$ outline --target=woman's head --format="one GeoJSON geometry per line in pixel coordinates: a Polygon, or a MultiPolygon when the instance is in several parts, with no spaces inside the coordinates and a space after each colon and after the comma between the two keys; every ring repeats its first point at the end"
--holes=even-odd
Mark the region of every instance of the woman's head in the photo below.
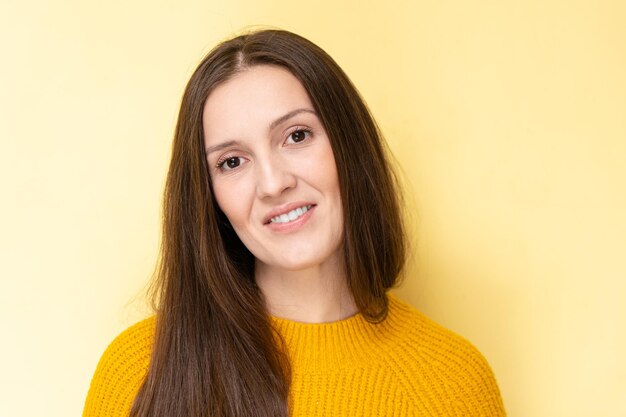
{"type": "Polygon", "coordinates": [[[297,268],[313,258],[302,259],[304,245],[277,253],[291,245],[280,245],[279,239],[269,240],[261,231],[287,229],[285,225],[267,223],[269,215],[293,209],[292,204],[314,209],[303,219],[314,218],[316,209],[328,222],[320,218],[324,250],[337,249],[347,273],[348,284],[360,309],[372,318],[383,318],[386,308],[385,291],[393,286],[403,265],[405,245],[394,177],[388,166],[380,133],[367,108],[349,79],[330,56],[308,40],[287,31],[267,30],[244,35],[221,43],[206,56],[191,78],[184,95],[178,122],[169,181],[180,185],[175,211],[182,210],[192,234],[194,222],[204,222],[203,227],[208,229],[208,240],[196,248],[223,251],[223,261],[243,271],[249,280],[253,278],[254,256],[261,261],[281,262],[284,266],[297,268]],[[283,148],[283,153],[268,153],[270,148],[249,147],[257,139],[285,140],[298,128],[296,135],[303,135],[302,144],[283,148]],[[268,101],[265,107],[259,100],[243,109],[235,101],[245,99],[254,91],[264,94],[268,101]],[[299,109],[307,110],[280,124],[270,133],[268,122],[299,109]],[[326,147],[310,149],[304,142],[309,139],[307,129],[313,139],[321,138],[326,147]],[[245,199],[253,194],[261,204],[255,205],[245,199]],[[274,82],[274,88],[290,89],[272,92],[266,84],[274,82]],[[284,103],[282,108],[267,108],[284,103]],[[225,143],[231,143],[231,147],[220,147],[225,143]]]}

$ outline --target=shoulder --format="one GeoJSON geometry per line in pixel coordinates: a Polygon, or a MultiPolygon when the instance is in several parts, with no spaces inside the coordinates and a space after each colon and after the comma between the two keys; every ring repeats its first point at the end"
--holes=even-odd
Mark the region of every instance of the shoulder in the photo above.
{"type": "Polygon", "coordinates": [[[156,322],[154,315],[131,326],[118,335],[107,347],[99,361],[91,382],[82,417],[101,416],[127,416],[134,399],[145,377],[150,362],[156,322]]]}
{"type": "Polygon", "coordinates": [[[405,335],[394,350],[393,358],[402,368],[398,375],[403,382],[409,395],[423,405],[427,402],[447,410],[448,415],[481,416],[501,416],[505,415],[500,392],[494,375],[486,359],[476,347],[465,338],[437,323],[412,306],[391,294],[390,302],[396,312],[400,314],[405,322],[405,335]]]}

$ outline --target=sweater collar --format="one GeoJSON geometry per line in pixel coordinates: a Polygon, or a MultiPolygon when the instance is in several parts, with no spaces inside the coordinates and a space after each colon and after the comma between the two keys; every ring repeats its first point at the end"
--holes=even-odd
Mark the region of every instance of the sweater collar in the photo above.
{"type": "Polygon", "coordinates": [[[406,335],[411,324],[412,308],[389,292],[387,294],[389,302],[389,311],[385,320],[375,324],[369,322],[359,313],[339,321],[324,323],[304,323],[271,316],[271,320],[276,330],[284,339],[289,356],[295,371],[300,371],[309,373],[338,371],[347,368],[363,367],[382,358],[391,346],[395,345],[406,335]]]}

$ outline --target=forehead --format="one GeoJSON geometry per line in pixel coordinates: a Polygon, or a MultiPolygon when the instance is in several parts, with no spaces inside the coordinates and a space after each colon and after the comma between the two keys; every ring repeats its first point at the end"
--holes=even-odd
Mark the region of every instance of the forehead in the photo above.
{"type": "Polygon", "coordinates": [[[205,134],[205,141],[209,142],[225,138],[236,139],[261,128],[267,129],[272,121],[295,109],[306,108],[313,110],[313,106],[305,89],[298,79],[287,70],[279,66],[267,65],[257,65],[243,71],[227,81],[217,86],[211,93],[205,103],[203,114],[203,126],[205,134]]]}

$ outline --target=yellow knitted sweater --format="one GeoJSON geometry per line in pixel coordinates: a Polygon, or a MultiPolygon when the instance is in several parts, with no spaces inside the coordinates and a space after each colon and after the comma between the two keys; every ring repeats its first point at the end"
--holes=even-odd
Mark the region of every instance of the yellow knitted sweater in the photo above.
{"type": "MultiPolygon", "coordinates": [[[[412,416],[506,416],[503,404],[493,373],[483,356],[468,341],[435,323],[389,292],[389,316],[380,324],[370,324],[360,314],[332,323],[308,324],[272,317],[273,322],[286,341],[292,365],[293,376],[289,400],[290,414],[294,417],[334,416],[338,417],[391,416],[397,417],[412,416]]],[[[156,320],[153,316],[130,327],[119,335],[108,347],[99,362],[86,399],[83,417],[110,417],[127,416],[134,398],[145,376],[149,363],[156,320]]]]}

